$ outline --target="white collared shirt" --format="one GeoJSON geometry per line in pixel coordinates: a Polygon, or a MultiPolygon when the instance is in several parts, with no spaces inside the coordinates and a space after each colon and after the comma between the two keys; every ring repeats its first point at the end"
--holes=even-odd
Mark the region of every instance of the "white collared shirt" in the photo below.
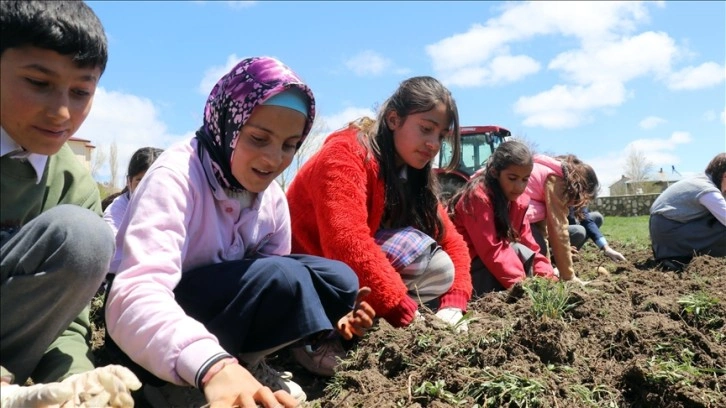
{"type": "Polygon", "coordinates": [[[36,172],[37,180],[36,185],[41,181],[48,158],[48,156],[29,152],[21,146],[0,126],[0,158],[9,154],[12,159],[24,160],[28,161],[36,172]]]}

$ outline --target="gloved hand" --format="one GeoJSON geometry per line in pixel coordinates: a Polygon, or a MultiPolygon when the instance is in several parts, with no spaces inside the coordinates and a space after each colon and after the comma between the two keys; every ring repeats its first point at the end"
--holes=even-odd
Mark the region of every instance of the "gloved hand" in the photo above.
{"type": "Polygon", "coordinates": [[[362,287],[359,290],[353,310],[338,320],[337,327],[338,331],[344,339],[348,340],[352,339],[354,335],[361,337],[364,335],[366,330],[372,326],[375,315],[375,310],[363,299],[371,293],[371,289],[367,287],[362,287]]]}
{"type": "Polygon", "coordinates": [[[29,408],[52,407],[57,407],[66,402],[72,400],[73,394],[73,388],[68,384],[56,383],[46,384],[38,384],[30,386],[8,385],[0,387],[0,405],[4,408],[29,408]]]}
{"type": "Polygon", "coordinates": [[[120,365],[109,365],[71,376],[61,382],[61,384],[70,385],[73,391],[73,399],[60,407],[107,407],[118,408],[133,407],[134,403],[130,392],[139,389],[142,384],[130,370],[120,365]]]}
{"type": "Polygon", "coordinates": [[[462,321],[463,313],[461,309],[450,307],[446,307],[438,310],[435,316],[440,319],[454,327],[459,332],[468,332],[468,324],[466,320],[462,321]]]}
{"type": "Polygon", "coordinates": [[[110,365],[71,376],[61,382],[34,385],[27,387],[12,385],[0,387],[1,407],[6,408],[45,408],[96,407],[129,408],[135,405],[129,391],[138,390],[142,384],[132,372],[126,368],[118,365],[110,365]]]}
{"type": "Polygon", "coordinates": [[[605,255],[615,262],[619,262],[627,260],[626,259],[622,254],[614,250],[607,245],[603,248],[603,250],[605,255]]]}

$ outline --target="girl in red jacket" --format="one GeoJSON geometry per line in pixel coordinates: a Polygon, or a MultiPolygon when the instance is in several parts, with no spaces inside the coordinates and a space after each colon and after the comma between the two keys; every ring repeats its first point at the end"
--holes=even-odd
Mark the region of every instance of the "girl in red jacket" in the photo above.
{"type": "Polygon", "coordinates": [[[367,299],[378,315],[396,327],[407,326],[418,313],[419,304],[431,301],[438,317],[454,325],[459,323],[471,294],[470,261],[466,244],[451,222],[436,196],[432,160],[440,150],[442,139],[447,139],[458,153],[460,139],[457,107],[451,94],[437,79],[424,76],[404,80],[394,93],[381,107],[377,120],[365,118],[331,134],[318,152],[305,163],[296,175],[287,192],[292,221],[292,246],[294,252],[313,254],[345,262],[357,273],[361,286],[369,286],[373,291],[367,299]]]}
{"type": "Polygon", "coordinates": [[[528,221],[525,217],[530,199],[525,191],[533,166],[532,156],[526,145],[518,141],[508,141],[498,147],[488,161],[485,168],[474,175],[462,190],[453,197],[449,204],[454,224],[467,243],[472,260],[471,272],[475,297],[493,291],[506,289],[532,275],[536,275],[555,279],[552,266],[547,258],[540,253],[540,249],[534,238],[528,221]]]}

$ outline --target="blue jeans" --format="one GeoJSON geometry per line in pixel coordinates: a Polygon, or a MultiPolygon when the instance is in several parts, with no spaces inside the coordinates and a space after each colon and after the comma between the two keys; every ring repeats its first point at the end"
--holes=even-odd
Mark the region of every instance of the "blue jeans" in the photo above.
{"type": "MultiPolygon", "coordinates": [[[[212,264],[183,273],[181,281],[174,290],[175,298],[184,311],[191,317],[204,324],[207,329],[218,338],[221,346],[232,355],[272,349],[323,331],[332,330],[337,320],[353,309],[359,286],[356,274],[345,263],[309,255],[290,255],[286,256],[274,256],[212,264]]],[[[110,338],[106,336],[109,355],[112,359],[131,368],[142,381],[161,386],[162,381],[134,363],[120,351],[110,338]]]]}

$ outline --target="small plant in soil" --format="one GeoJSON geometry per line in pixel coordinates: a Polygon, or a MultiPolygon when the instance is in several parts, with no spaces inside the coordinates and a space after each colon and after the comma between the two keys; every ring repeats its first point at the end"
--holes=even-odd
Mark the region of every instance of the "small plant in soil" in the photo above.
{"type": "Polygon", "coordinates": [[[565,284],[547,279],[543,278],[536,278],[526,281],[523,285],[524,291],[528,294],[532,301],[532,311],[537,318],[562,318],[566,312],[574,307],[570,302],[570,288],[565,284]]]}
{"type": "Polygon", "coordinates": [[[446,383],[442,380],[437,380],[433,382],[425,381],[413,391],[413,395],[418,396],[426,396],[438,399],[451,404],[459,405],[465,402],[457,397],[456,395],[446,389],[446,383]]]}
{"type": "Polygon", "coordinates": [[[481,374],[485,377],[489,377],[485,380],[476,379],[464,390],[468,395],[472,397],[479,403],[481,407],[499,407],[514,406],[524,408],[540,407],[542,403],[540,397],[544,391],[544,387],[539,381],[522,377],[518,375],[506,372],[494,373],[485,369],[481,374]]]}
{"type": "Polygon", "coordinates": [[[618,406],[616,400],[615,402],[616,393],[611,390],[605,385],[596,385],[574,384],[569,387],[569,390],[579,398],[583,402],[589,406],[594,407],[598,407],[617,408],[618,406]]]}
{"type": "Polygon", "coordinates": [[[697,322],[706,326],[709,326],[714,320],[718,320],[718,317],[711,312],[718,303],[718,299],[704,292],[700,291],[695,293],[688,294],[678,299],[678,303],[680,304],[682,309],[681,313],[690,316],[697,322]]]}

